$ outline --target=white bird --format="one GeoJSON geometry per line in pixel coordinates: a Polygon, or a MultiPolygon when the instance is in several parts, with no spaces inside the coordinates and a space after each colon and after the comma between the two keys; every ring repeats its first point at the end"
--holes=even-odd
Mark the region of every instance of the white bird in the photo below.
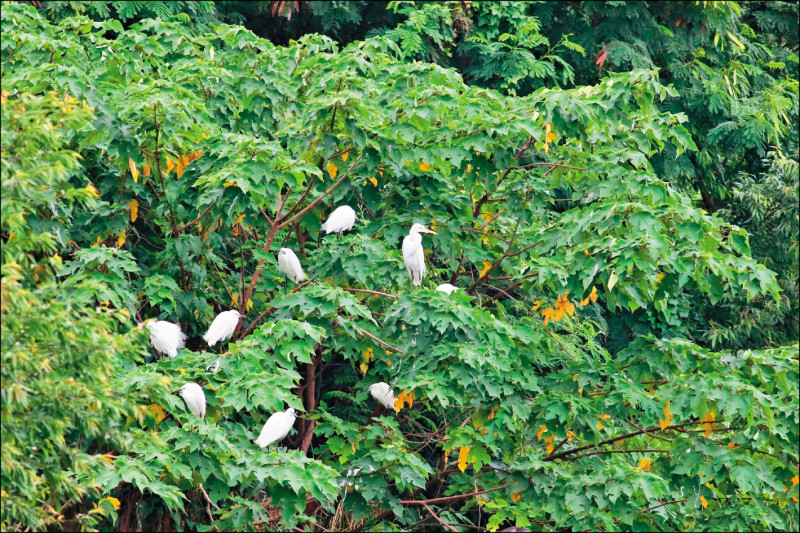
{"type": "Polygon", "coordinates": [[[459,288],[449,283],[445,283],[438,286],[437,286],[435,290],[441,292],[448,294],[448,295],[455,291],[459,290],[459,288]]]}
{"type": "Polygon", "coordinates": [[[413,285],[421,287],[422,279],[426,273],[424,254],[422,243],[422,236],[420,233],[438,234],[435,231],[429,230],[419,223],[414,223],[411,228],[408,235],[403,239],[402,250],[405,265],[413,285]]]}
{"type": "Polygon", "coordinates": [[[156,351],[160,353],[165,354],[172,358],[177,357],[177,351],[185,347],[186,336],[182,331],[180,325],[166,321],[156,320],[149,320],[145,324],[150,333],[150,340],[151,344],[156,351]]]}
{"type": "Polygon", "coordinates": [[[213,346],[218,342],[228,340],[233,334],[239,322],[239,318],[244,316],[239,313],[238,310],[230,310],[219,313],[215,318],[209,327],[208,331],[203,335],[203,339],[207,342],[209,346],[213,346]]]}
{"type": "Polygon", "coordinates": [[[206,411],[206,398],[203,390],[201,386],[195,383],[186,383],[179,389],[172,393],[180,393],[187,406],[192,413],[200,419],[204,419],[206,411]]]}
{"type": "Polygon", "coordinates": [[[215,362],[214,365],[210,365],[206,367],[206,371],[210,373],[215,374],[219,371],[220,367],[220,365],[221,357],[218,357],[215,362]]]}
{"type": "Polygon", "coordinates": [[[298,258],[292,250],[288,248],[281,248],[278,255],[278,262],[280,270],[290,279],[296,283],[297,283],[305,279],[305,275],[303,271],[298,258]]]}
{"type": "Polygon", "coordinates": [[[253,443],[265,449],[268,445],[281,440],[289,433],[297,417],[295,408],[289,408],[284,412],[277,412],[271,415],[264,425],[259,436],[253,443]]]}
{"type": "Polygon", "coordinates": [[[321,225],[321,230],[326,232],[326,234],[336,233],[340,234],[351,229],[352,229],[357,217],[355,212],[350,206],[342,205],[335,209],[329,216],[326,222],[321,225]]]}
{"type": "Polygon", "coordinates": [[[390,386],[384,382],[373,383],[369,388],[369,391],[373,398],[383,405],[384,407],[394,409],[396,410],[394,404],[396,399],[390,386]]]}

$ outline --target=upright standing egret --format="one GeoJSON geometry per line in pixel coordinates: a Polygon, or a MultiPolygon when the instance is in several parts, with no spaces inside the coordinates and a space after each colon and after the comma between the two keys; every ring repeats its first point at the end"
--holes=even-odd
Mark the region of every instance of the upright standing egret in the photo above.
{"type": "Polygon", "coordinates": [[[175,394],[179,392],[190,411],[196,416],[203,420],[206,412],[206,398],[203,390],[201,386],[195,383],[186,383],[179,389],[172,392],[175,394]]]}
{"type": "Polygon", "coordinates": [[[238,324],[240,317],[245,317],[236,310],[230,310],[219,313],[215,318],[209,327],[208,331],[203,335],[203,339],[207,342],[209,346],[213,346],[218,342],[228,340],[233,334],[238,324]]]}
{"type": "Polygon", "coordinates": [[[373,398],[387,408],[395,409],[394,404],[396,399],[390,386],[384,382],[373,383],[369,388],[369,391],[373,398]]]}
{"type": "MultiPolygon", "coordinates": [[[[341,235],[344,231],[349,231],[353,226],[357,217],[354,209],[346,205],[342,205],[335,209],[329,216],[326,222],[321,225],[321,231],[325,231],[325,234],[337,233],[341,235]]],[[[320,240],[323,234],[320,231],[320,240]]]]}
{"type": "Polygon", "coordinates": [[[435,231],[429,230],[423,225],[419,223],[414,223],[411,228],[408,235],[404,239],[402,245],[402,251],[405,264],[413,285],[421,287],[422,279],[426,273],[424,254],[422,243],[422,236],[420,233],[438,234],[435,231]]]}
{"type": "Polygon", "coordinates": [[[459,288],[449,283],[445,283],[438,286],[437,286],[435,290],[441,292],[448,294],[448,295],[455,291],[459,290],[459,288]]]}
{"type": "Polygon", "coordinates": [[[305,279],[305,275],[303,271],[298,258],[292,250],[288,248],[281,248],[278,255],[278,261],[280,270],[290,279],[296,283],[298,283],[305,279]]]}
{"type": "Polygon", "coordinates": [[[289,408],[284,412],[277,412],[271,415],[264,425],[259,436],[253,443],[265,449],[268,445],[281,440],[289,433],[297,417],[295,408],[289,408]]]}
{"type": "Polygon", "coordinates": [[[182,331],[180,325],[166,321],[158,320],[148,320],[145,324],[150,333],[150,343],[157,352],[168,355],[171,359],[177,357],[177,351],[185,347],[186,336],[182,331]]]}

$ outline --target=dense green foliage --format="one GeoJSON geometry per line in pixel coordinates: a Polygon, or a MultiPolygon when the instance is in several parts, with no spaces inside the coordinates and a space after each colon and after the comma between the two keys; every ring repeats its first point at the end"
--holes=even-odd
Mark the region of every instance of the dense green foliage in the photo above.
{"type": "Polygon", "coordinates": [[[23,3],[4,6],[2,21],[2,304],[2,529],[83,528],[225,530],[313,528],[394,530],[473,525],[493,531],[511,525],[541,530],[797,530],[798,512],[797,180],[797,74],[760,63],[798,44],[773,36],[768,51],[738,25],[749,16],[771,35],[784,36],[783,18],[758,17],[759,5],[718,4],[685,7],[726,42],[682,76],[675,75],[689,37],[646,17],[650,4],[607,3],[637,19],[637,58],[621,44],[609,47],[603,75],[584,64],[600,39],[613,40],[612,16],[585,3],[544,4],[460,2],[386,4],[366,18],[367,4],[217,3],[220,18],[254,9],[333,33],[351,23],[341,44],[315,33],[276,44],[241,27],[218,22],[207,4],[192,4],[188,16],[156,13],[157,7],[48,2],[41,12],[23,3]],[[421,290],[411,290],[399,243],[415,220],[439,233],[424,238],[429,272],[421,290]],[[158,359],[139,323],[148,317],[179,322],[190,339],[175,359],[158,359]],[[289,407],[306,410],[281,448],[263,451],[252,443],[270,413],[289,407]],[[706,100],[732,53],[754,81],[720,107],[706,100]],[[235,307],[247,315],[239,332],[220,350],[209,349],[201,337],[216,314],[235,307]],[[343,203],[357,209],[355,232],[317,241],[320,221],[343,203]],[[311,280],[285,289],[275,255],[283,245],[295,250],[311,280]],[[209,404],[202,422],[170,391],[188,382],[201,384],[209,404]],[[378,408],[366,389],[383,380],[405,401],[397,414],[378,408]],[[741,134],[769,107],[759,139],[741,134]],[[716,212],[693,194],[696,189],[722,203],[716,212]],[[431,289],[445,281],[462,288],[449,296],[431,289]],[[705,183],[705,152],[719,182],[705,183]],[[570,13],[574,32],[557,22],[570,13]]]}

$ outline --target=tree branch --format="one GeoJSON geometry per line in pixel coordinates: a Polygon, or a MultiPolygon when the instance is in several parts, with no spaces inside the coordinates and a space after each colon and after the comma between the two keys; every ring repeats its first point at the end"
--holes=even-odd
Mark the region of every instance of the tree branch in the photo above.
{"type": "Polygon", "coordinates": [[[356,325],[356,327],[359,331],[371,338],[382,345],[398,353],[405,354],[406,352],[392,346],[378,338],[362,328],[356,325]]]}

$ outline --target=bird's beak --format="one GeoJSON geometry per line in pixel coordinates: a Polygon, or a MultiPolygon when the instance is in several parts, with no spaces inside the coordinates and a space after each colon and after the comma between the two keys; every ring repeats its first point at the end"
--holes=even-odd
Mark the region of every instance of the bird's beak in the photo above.
{"type": "Polygon", "coordinates": [[[422,231],[426,233],[432,234],[434,235],[438,235],[438,233],[434,231],[430,230],[426,228],[425,227],[422,231]]]}

